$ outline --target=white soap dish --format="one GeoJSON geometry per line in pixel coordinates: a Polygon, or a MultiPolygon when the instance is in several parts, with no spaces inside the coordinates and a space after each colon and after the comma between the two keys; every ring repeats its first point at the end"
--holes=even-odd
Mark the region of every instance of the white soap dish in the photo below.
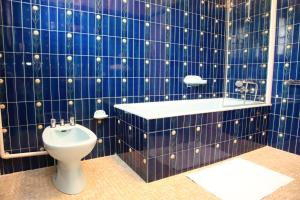
{"type": "Polygon", "coordinates": [[[202,79],[200,76],[192,75],[188,75],[184,77],[184,82],[188,87],[197,86],[205,84],[207,84],[207,80],[202,79]]]}
{"type": "Polygon", "coordinates": [[[96,110],[94,114],[94,119],[104,119],[108,117],[108,116],[104,110],[96,110]]]}

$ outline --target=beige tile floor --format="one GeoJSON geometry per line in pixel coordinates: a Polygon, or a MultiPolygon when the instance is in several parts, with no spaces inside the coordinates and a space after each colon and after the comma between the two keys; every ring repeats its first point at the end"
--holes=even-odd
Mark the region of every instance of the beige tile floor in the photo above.
{"type": "MultiPolygon", "coordinates": [[[[87,180],[87,186],[85,190],[78,195],[66,195],[56,190],[52,184],[51,178],[54,168],[50,167],[0,176],[0,200],[34,200],[79,199],[120,200],[182,200],[186,199],[191,200],[204,200],[217,199],[216,197],[198,186],[187,178],[184,173],[147,184],[116,156],[110,156],[101,158],[83,161],[83,166],[87,180]]],[[[265,199],[287,200],[288,199],[300,199],[300,156],[295,155],[268,147],[265,147],[240,156],[241,157],[292,177],[296,180],[279,189],[265,199]]],[[[193,170],[194,171],[201,170],[201,168],[193,170]]]]}

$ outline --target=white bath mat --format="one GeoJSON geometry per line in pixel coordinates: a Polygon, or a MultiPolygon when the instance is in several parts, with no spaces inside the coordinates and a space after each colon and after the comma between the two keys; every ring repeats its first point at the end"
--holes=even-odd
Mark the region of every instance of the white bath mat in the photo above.
{"type": "Polygon", "coordinates": [[[193,181],[206,190],[212,193],[219,198],[223,200],[258,200],[270,194],[282,186],[286,185],[294,179],[287,176],[276,172],[251,162],[240,158],[237,158],[232,160],[226,161],[215,166],[209,167],[200,171],[186,175],[193,181]]]}

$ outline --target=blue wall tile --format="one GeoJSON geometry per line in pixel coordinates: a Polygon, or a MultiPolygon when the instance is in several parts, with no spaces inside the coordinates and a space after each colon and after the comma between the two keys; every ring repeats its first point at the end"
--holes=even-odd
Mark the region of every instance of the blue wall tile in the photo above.
{"type": "Polygon", "coordinates": [[[298,1],[287,1],[279,0],[277,7],[277,27],[274,70],[273,79],[272,102],[273,104],[271,112],[271,117],[269,121],[269,127],[271,134],[269,135],[268,142],[270,146],[294,153],[299,154],[300,142],[299,138],[300,122],[300,111],[299,107],[300,97],[300,88],[294,85],[288,86],[284,84],[285,81],[290,79],[299,80],[299,61],[300,63],[299,50],[300,46],[299,39],[300,38],[299,31],[299,27],[300,17],[299,13],[300,9],[300,5],[298,1]],[[290,49],[287,48],[288,45],[292,45],[290,49]]]}

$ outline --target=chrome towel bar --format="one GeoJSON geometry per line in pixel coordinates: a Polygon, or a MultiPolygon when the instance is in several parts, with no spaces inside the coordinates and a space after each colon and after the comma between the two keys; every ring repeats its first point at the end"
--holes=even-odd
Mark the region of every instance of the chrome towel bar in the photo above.
{"type": "Polygon", "coordinates": [[[291,79],[286,81],[283,83],[286,85],[300,85],[300,80],[293,80],[291,79]]]}

